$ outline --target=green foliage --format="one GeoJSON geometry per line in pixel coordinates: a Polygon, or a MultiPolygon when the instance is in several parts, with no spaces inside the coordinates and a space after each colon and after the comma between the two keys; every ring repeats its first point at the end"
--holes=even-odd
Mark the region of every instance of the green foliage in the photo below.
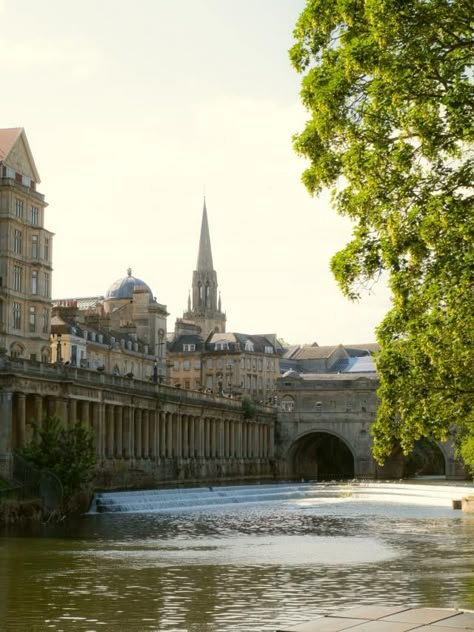
{"type": "Polygon", "coordinates": [[[243,396],[241,402],[242,400],[242,410],[244,419],[254,419],[256,414],[256,404],[251,398],[247,396],[243,396]]]}
{"type": "Polygon", "coordinates": [[[462,431],[457,442],[457,451],[464,461],[464,462],[472,477],[474,478],[474,428],[471,426],[466,426],[462,431]]]}
{"type": "Polygon", "coordinates": [[[37,468],[50,470],[61,480],[66,498],[70,497],[80,491],[92,480],[96,460],[94,446],[94,438],[92,430],[79,422],[66,428],[58,417],[46,417],[40,427],[34,424],[35,434],[31,443],[23,445],[18,451],[21,456],[37,468]]]}
{"type": "Polygon", "coordinates": [[[474,167],[473,7],[471,0],[309,0],[294,29],[296,43],[289,53],[296,70],[303,74],[301,98],[310,115],[304,130],[293,138],[296,152],[311,161],[301,178],[312,195],[329,186],[336,211],[354,221],[352,241],[332,258],[332,270],[343,292],[353,300],[383,273],[388,276],[394,304],[376,332],[382,349],[378,359],[381,404],[374,427],[374,455],[381,463],[398,441],[406,455],[422,435],[437,440],[447,439],[453,425],[460,427],[473,421],[471,377],[474,365],[474,249],[473,177],[474,167]]]}

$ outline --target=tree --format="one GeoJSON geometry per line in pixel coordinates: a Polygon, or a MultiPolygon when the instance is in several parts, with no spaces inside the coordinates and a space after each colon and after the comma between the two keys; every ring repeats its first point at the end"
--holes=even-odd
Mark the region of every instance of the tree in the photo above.
{"type": "Polygon", "coordinates": [[[472,421],[473,321],[474,254],[473,181],[474,96],[473,79],[473,6],[471,0],[309,0],[294,29],[295,43],[289,54],[296,71],[303,74],[301,98],[310,116],[303,131],[294,137],[294,150],[311,161],[302,178],[311,195],[331,187],[333,204],[338,212],[354,221],[351,241],[331,259],[331,268],[343,292],[351,299],[360,298],[360,289],[374,283],[383,272],[387,276],[392,295],[392,307],[376,331],[381,350],[377,359],[381,403],[373,429],[375,458],[381,463],[398,442],[406,455],[422,435],[440,441],[446,440],[455,425],[458,429],[472,421]]]}
{"type": "Polygon", "coordinates": [[[90,428],[79,422],[66,428],[58,417],[46,417],[40,427],[33,423],[35,433],[32,441],[20,447],[19,452],[22,457],[40,470],[45,469],[51,471],[58,476],[63,486],[66,502],[75,494],[79,492],[89,484],[93,477],[96,461],[94,445],[94,435],[90,428]]]}

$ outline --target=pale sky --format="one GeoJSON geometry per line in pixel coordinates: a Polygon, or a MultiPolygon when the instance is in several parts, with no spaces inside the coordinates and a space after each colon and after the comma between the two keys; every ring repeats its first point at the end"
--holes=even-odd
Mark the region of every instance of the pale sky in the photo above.
{"type": "Polygon", "coordinates": [[[343,297],[329,269],[330,257],[350,239],[350,224],[330,209],[327,195],[312,199],[299,180],[305,165],[292,151],[291,136],[302,129],[306,115],[299,102],[300,79],[288,59],[294,24],[304,5],[304,0],[124,0],[0,0],[0,127],[24,127],[42,180],[39,188],[49,202],[45,226],[54,233],[53,298],[104,295],[110,285],[131,267],[134,275],[147,282],[159,302],[168,305],[168,331],[187,306],[187,297],[196,264],[204,190],[206,195],[213,256],[229,330],[250,334],[275,333],[289,342],[329,344],[375,341],[374,329],[389,307],[388,290],[378,285],[357,304],[343,297]]]}

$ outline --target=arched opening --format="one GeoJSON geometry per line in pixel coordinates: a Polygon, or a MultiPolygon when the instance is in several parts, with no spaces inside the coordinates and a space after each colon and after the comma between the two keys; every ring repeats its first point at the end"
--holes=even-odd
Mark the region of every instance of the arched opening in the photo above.
{"type": "Polygon", "coordinates": [[[446,465],[445,458],[441,449],[435,442],[427,438],[422,438],[415,442],[413,451],[408,455],[404,457],[403,466],[403,477],[428,476],[444,476],[446,472],[446,465]]]}
{"type": "Polygon", "coordinates": [[[11,345],[10,350],[10,357],[14,359],[22,358],[24,354],[24,350],[23,346],[16,342],[11,345]]]}
{"type": "Polygon", "coordinates": [[[354,458],[351,451],[343,441],[334,435],[324,432],[314,432],[301,437],[293,446],[290,452],[290,471],[294,477],[315,480],[336,480],[354,478],[354,458]]]}

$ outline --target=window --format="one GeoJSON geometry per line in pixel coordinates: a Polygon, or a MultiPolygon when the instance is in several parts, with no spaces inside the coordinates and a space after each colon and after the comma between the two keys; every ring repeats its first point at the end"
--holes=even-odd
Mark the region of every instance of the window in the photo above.
{"type": "Polygon", "coordinates": [[[183,363],[183,369],[187,371],[189,371],[191,367],[191,364],[189,360],[184,360],[183,363]]]}
{"type": "Polygon", "coordinates": [[[211,358],[208,358],[207,361],[207,367],[208,369],[212,369],[213,365],[213,362],[211,358]]]}
{"type": "Polygon", "coordinates": [[[38,258],[39,256],[39,239],[38,235],[34,235],[32,236],[31,249],[31,254],[32,258],[38,258]]]}
{"type": "Polygon", "coordinates": [[[254,351],[254,347],[253,343],[249,340],[247,340],[245,344],[245,350],[248,351],[252,352],[254,351]]]}
{"type": "Polygon", "coordinates": [[[228,348],[228,343],[226,342],[219,342],[215,344],[215,350],[227,350],[228,348]]]}
{"type": "Polygon", "coordinates": [[[48,308],[43,308],[43,313],[42,317],[43,323],[43,333],[49,333],[49,313],[48,308]]]}
{"type": "Polygon", "coordinates": [[[295,402],[292,397],[286,396],[281,400],[281,407],[282,411],[287,412],[293,412],[295,408],[295,402]]]}
{"type": "Polygon", "coordinates": [[[39,223],[39,208],[37,207],[32,206],[30,214],[31,224],[36,225],[40,224],[39,223]]]}
{"type": "Polygon", "coordinates": [[[188,343],[190,344],[183,344],[183,351],[186,352],[190,352],[195,351],[196,347],[197,346],[193,343],[188,343]]]}
{"type": "Polygon", "coordinates": [[[45,237],[44,242],[44,259],[45,261],[49,261],[49,237],[45,237]]]}
{"type": "Polygon", "coordinates": [[[30,306],[29,311],[29,331],[31,332],[35,332],[36,330],[36,307],[34,306],[30,306]]]}
{"type": "Polygon", "coordinates": [[[196,359],[194,362],[194,368],[196,369],[200,369],[201,367],[201,361],[200,359],[196,359]]]}
{"type": "Polygon", "coordinates": [[[265,353],[267,353],[272,354],[273,352],[273,347],[271,346],[265,346],[265,353]]]}
{"type": "Polygon", "coordinates": [[[175,360],[174,363],[173,368],[175,371],[179,371],[180,369],[180,362],[177,360],[175,360]]]}
{"type": "Polygon", "coordinates": [[[223,363],[222,358],[218,358],[216,361],[216,368],[218,369],[222,369],[223,367],[223,363]]]}
{"type": "Polygon", "coordinates": [[[33,270],[31,276],[31,294],[36,295],[38,294],[38,272],[37,270],[33,270]]]}
{"type": "Polygon", "coordinates": [[[16,217],[20,218],[24,217],[23,216],[24,205],[23,200],[17,198],[15,202],[15,213],[16,217]]]}
{"type": "Polygon", "coordinates": [[[45,273],[44,276],[44,296],[49,297],[50,295],[50,275],[49,273],[45,273]]]}
{"type": "Polygon", "coordinates": [[[13,328],[16,329],[21,329],[21,304],[17,302],[13,303],[13,328]]]}
{"type": "Polygon", "coordinates": [[[22,268],[19,266],[15,266],[14,269],[14,290],[17,291],[21,292],[22,288],[22,268]]]}
{"type": "Polygon", "coordinates": [[[14,234],[14,253],[17,254],[21,255],[22,253],[22,232],[19,230],[15,229],[14,234]]]}

